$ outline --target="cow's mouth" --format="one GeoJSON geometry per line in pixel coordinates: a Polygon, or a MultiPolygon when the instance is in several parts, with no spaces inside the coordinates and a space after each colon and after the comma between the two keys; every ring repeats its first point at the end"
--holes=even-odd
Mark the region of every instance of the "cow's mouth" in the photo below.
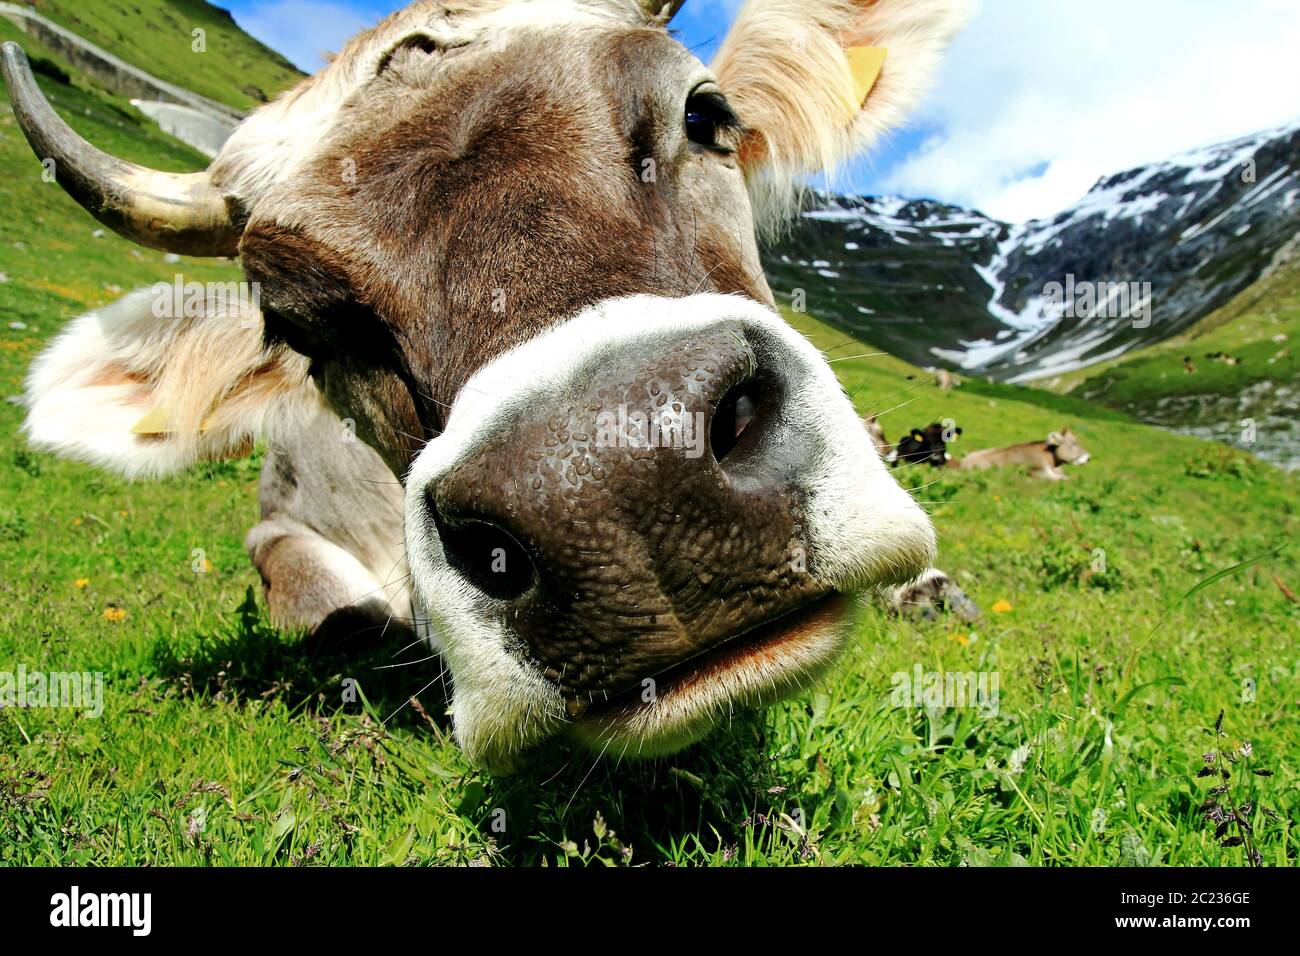
{"type": "Polygon", "coordinates": [[[807,687],[825,671],[848,643],[848,614],[854,603],[849,596],[834,592],[733,638],[654,676],[653,681],[590,708],[572,726],[577,737],[592,746],[616,754],[652,756],[675,750],[700,736],[737,708],[769,704],[807,687]]]}

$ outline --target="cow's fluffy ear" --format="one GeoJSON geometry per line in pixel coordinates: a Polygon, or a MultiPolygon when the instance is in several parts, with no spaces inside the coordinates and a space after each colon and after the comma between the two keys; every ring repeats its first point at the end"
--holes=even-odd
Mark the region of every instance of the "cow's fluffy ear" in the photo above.
{"type": "Polygon", "coordinates": [[[131,477],[154,477],[174,472],[200,460],[242,456],[251,449],[253,439],[295,419],[320,402],[305,359],[283,346],[265,346],[261,316],[256,307],[205,288],[179,300],[161,287],[134,292],[113,304],[79,317],[60,333],[34,363],[26,384],[27,417],[23,427],[33,447],[97,465],[131,477]]]}
{"type": "Polygon", "coordinates": [[[1049,433],[1046,440],[1048,446],[1058,446],[1063,443],[1064,439],[1062,433],[1055,431],[1049,433]]]}
{"type": "Polygon", "coordinates": [[[800,174],[832,170],[841,162],[864,149],[884,131],[899,124],[923,95],[948,43],[969,17],[970,0],[747,0],[713,65],[721,86],[749,130],[738,155],[762,213],[780,209],[800,174]]]}

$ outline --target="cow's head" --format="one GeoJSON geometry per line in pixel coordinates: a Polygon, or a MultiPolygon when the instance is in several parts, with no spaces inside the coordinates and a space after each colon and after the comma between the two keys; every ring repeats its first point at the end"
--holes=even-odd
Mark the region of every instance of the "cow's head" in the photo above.
{"type": "Polygon", "coordinates": [[[1047,448],[1052,454],[1057,465],[1064,464],[1084,465],[1090,460],[1090,454],[1081,444],[1077,436],[1067,427],[1061,431],[1050,433],[1046,441],[1047,448]]]}
{"type": "Polygon", "coordinates": [[[894,465],[903,464],[928,464],[933,467],[944,467],[951,458],[951,454],[947,450],[949,441],[955,441],[962,432],[961,428],[938,423],[933,423],[923,429],[914,429],[900,440],[894,449],[891,460],[894,465]]]}
{"type": "Polygon", "coordinates": [[[651,755],[693,740],[735,705],[768,700],[807,684],[842,650],[848,592],[912,578],[931,561],[935,538],[924,514],[888,475],[823,356],[779,319],[759,264],[755,222],[781,206],[796,179],[854,154],[913,104],[964,12],[965,0],[750,0],[710,70],[663,28],[678,3],[630,0],[453,0],[415,4],[350,43],[325,70],[244,122],[207,173],[183,178],[133,167],[95,152],[45,107],[14,49],[5,56],[18,114],[39,154],[55,158],[60,182],[103,222],[146,245],[199,255],[240,254],[247,279],[260,284],[261,310],[122,324],[79,320],[40,362],[32,376],[29,432],[40,445],[135,474],[161,473],[293,424],[295,411],[323,399],[382,455],[406,486],[406,544],[415,593],[436,622],[454,684],[455,732],[474,758],[503,767],[522,748],[567,727],[596,746],[651,755]],[[141,415],[167,427],[138,428],[141,415]]]}

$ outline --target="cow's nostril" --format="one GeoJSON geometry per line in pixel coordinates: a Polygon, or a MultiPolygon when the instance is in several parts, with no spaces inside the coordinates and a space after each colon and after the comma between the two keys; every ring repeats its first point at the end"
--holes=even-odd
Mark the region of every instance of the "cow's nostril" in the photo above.
{"type": "Polygon", "coordinates": [[[759,412],[759,394],[755,382],[751,380],[734,387],[723,397],[714,414],[710,431],[710,446],[716,460],[721,462],[737,447],[743,434],[755,420],[759,412]]]}
{"type": "Polygon", "coordinates": [[[528,551],[507,531],[486,521],[474,520],[448,524],[433,507],[434,520],[447,564],[483,593],[499,600],[512,600],[528,592],[536,583],[536,569],[528,551]]]}

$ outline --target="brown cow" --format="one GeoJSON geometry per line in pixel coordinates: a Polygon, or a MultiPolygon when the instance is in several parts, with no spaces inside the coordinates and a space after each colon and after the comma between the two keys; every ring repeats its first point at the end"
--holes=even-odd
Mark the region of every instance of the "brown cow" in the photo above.
{"type": "Polygon", "coordinates": [[[961,459],[950,461],[948,466],[963,470],[979,470],[1016,465],[1028,466],[1031,476],[1052,480],[1065,480],[1067,476],[1060,466],[1064,464],[1083,465],[1090,459],[1090,454],[1084,449],[1071,429],[1067,427],[1059,432],[1052,432],[1045,441],[1026,443],[994,449],[984,449],[973,452],[961,459]]]}
{"type": "Polygon", "coordinates": [[[107,157],[74,133],[45,103],[17,46],[4,46],[4,71],[20,126],[66,190],[106,225],[147,246],[192,255],[239,255],[252,296],[146,290],[74,321],[36,362],[28,383],[27,432],[35,446],[137,476],[160,475],[267,440],[260,522],[247,541],[278,622],[320,629],[341,617],[383,623],[392,613],[429,628],[452,678],[455,735],[473,759],[504,769],[528,746],[564,732],[613,753],[662,754],[695,739],[738,706],[772,700],[810,683],[847,645],[844,613],[858,590],[902,584],[930,566],[936,543],[926,515],[887,473],[825,358],[780,319],[759,262],[755,225],[788,210],[798,177],[848,159],[913,106],[965,12],[966,0],[750,0],[710,70],[663,29],[681,0],[425,0],[352,40],[324,70],[244,121],[206,173],[164,174],[107,157]]]}

